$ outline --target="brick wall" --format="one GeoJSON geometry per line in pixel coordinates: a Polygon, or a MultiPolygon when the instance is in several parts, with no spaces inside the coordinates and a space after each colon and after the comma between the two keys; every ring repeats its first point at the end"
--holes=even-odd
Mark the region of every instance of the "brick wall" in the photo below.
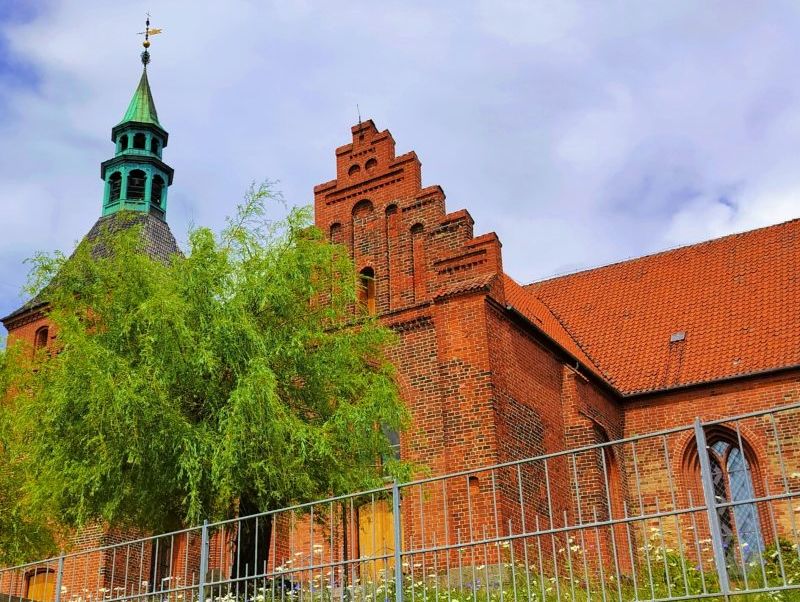
{"type": "MultiPolygon", "coordinates": [[[[439,475],[545,454],[551,454],[690,423],[697,416],[709,419],[774,407],[800,400],[800,370],[623,399],[595,377],[580,372],[575,361],[517,313],[506,308],[501,248],[496,234],[474,235],[472,218],[466,210],[446,212],[444,191],[438,186],[423,187],[420,161],[413,151],[397,156],[392,135],[367,121],[351,128],[352,141],[336,150],[336,179],[314,187],[316,224],[335,242],[349,248],[358,271],[369,267],[375,274],[376,310],[383,322],[397,333],[400,341],[390,354],[398,369],[398,386],[412,416],[412,427],[401,436],[401,456],[426,466],[428,474],[439,475]]],[[[451,479],[406,490],[403,499],[404,545],[406,549],[473,540],[522,530],[553,527],[618,517],[638,508],[667,510],[687,504],[690,493],[700,502],[690,430],[632,445],[621,444],[451,479]]],[[[739,424],[746,451],[752,455],[756,492],[773,492],[787,488],[785,475],[800,468],[800,419],[796,415],[781,417],[775,424],[752,418],[739,424]]],[[[276,522],[275,553],[269,564],[291,562],[300,549],[313,560],[313,542],[333,542],[330,559],[336,561],[344,557],[343,527],[309,523],[307,519],[285,516],[276,522]]],[[[649,536],[623,527],[583,533],[581,545],[600,560],[613,557],[613,546],[634,548],[649,536]]],[[[32,345],[37,330],[47,322],[40,314],[30,314],[13,323],[8,341],[23,340],[32,345]]],[[[212,565],[228,573],[233,540],[222,531],[212,539],[212,565]]],[[[186,572],[197,563],[197,542],[183,539],[173,560],[176,570],[186,572]]],[[[98,556],[96,566],[83,567],[115,588],[116,560],[98,556]]],[[[358,556],[358,511],[353,507],[347,517],[347,557],[358,556]]],[[[101,543],[103,535],[94,531],[78,535],[80,546],[101,543]]],[[[788,526],[794,509],[775,508],[775,521],[788,526]]],[[[552,539],[553,546],[569,546],[569,532],[552,539]]],[[[491,548],[484,559],[495,562],[502,556],[499,547],[491,548]]],[[[687,515],[672,531],[694,528],[687,515]]]]}

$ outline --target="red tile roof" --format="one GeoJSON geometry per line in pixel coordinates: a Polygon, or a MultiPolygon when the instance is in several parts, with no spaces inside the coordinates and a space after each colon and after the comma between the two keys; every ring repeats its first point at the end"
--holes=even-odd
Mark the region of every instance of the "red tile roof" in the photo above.
{"type": "Polygon", "coordinates": [[[521,314],[530,322],[597,376],[603,377],[598,368],[591,358],[583,351],[551,311],[536,296],[532,295],[512,279],[505,274],[504,279],[504,288],[506,304],[521,314]]]}
{"type": "Polygon", "coordinates": [[[800,219],[531,284],[524,289],[532,299],[548,307],[570,340],[555,340],[569,351],[575,346],[592,360],[611,385],[626,395],[712,381],[800,365],[800,219]],[[671,342],[672,334],[685,333],[683,340],[671,342]]]}

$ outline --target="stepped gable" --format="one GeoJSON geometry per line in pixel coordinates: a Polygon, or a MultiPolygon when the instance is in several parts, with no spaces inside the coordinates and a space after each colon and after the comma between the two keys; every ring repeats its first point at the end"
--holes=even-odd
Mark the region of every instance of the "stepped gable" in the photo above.
{"type": "Polygon", "coordinates": [[[617,390],[628,396],[784,369],[800,366],[800,275],[800,219],[779,224],[527,285],[525,290],[547,306],[617,390]]]}
{"type": "Polygon", "coordinates": [[[379,131],[371,119],[352,127],[352,142],[336,149],[336,179],[314,187],[316,224],[326,232],[332,241],[349,247],[358,270],[372,270],[376,284],[378,313],[382,314],[478,290],[487,290],[501,302],[503,297],[501,246],[495,233],[473,236],[473,219],[465,209],[447,214],[444,193],[440,186],[422,187],[420,162],[414,151],[396,156],[395,142],[388,130],[379,131]]]}
{"type": "Polygon", "coordinates": [[[396,156],[394,140],[388,130],[379,131],[371,119],[352,127],[352,142],[336,149],[336,179],[315,187],[315,220],[333,242],[345,245],[350,249],[358,270],[370,269],[376,283],[376,309],[394,325],[408,318],[401,315],[405,309],[443,302],[457,296],[480,292],[487,294],[499,304],[515,312],[594,375],[603,379],[602,372],[546,306],[503,272],[500,240],[494,232],[475,236],[473,230],[474,222],[468,211],[463,209],[447,214],[444,191],[438,186],[422,187],[421,164],[415,152],[396,156]]]}

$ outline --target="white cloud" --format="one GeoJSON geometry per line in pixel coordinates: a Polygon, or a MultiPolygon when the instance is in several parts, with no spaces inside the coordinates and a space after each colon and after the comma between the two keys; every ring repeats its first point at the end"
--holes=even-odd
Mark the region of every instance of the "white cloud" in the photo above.
{"type": "MultiPolygon", "coordinates": [[[[290,202],[310,203],[313,185],[333,177],[335,147],[347,141],[358,103],[364,116],[393,131],[399,152],[416,149],[423,162],[425,182],[443,185],[451,211],[466,206],[475,218],[477,233],[496,229],[504,243],[504,266],[523,281],[578,267],[594,265],[798,216],[800,147],[800,80],[793,77],[800,44],[800,18],[795,4],[668,3],[487,0],[472,4],[457,2],[258,2],[247,0],[213,3],[166,0],[152,8],[154,23],[166,32],[153,41],[150,76],[161,121],[171,134],[165,158],[177,171],[169,196],[169,220],[180,240],[189,222],[219,226],[251,179],[278,178],[290,202]]],[[[111,155],[110,130],[123,114],[138,77],[138,45],[145,2],[47,2],[33,21],[0,23],[10,53],[36,71],[36,86],[0,88],[0,208],[2,212],[0,314],[12,309],[26,270],[16,262],[40,248],[67,248],[90,227],[100,210],[99,163],[111,155]]]]}

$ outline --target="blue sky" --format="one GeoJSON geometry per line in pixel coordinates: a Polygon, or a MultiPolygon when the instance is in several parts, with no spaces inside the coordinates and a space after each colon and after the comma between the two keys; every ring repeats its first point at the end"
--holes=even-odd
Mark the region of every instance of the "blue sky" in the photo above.
{"type": "Polygon", "coordinates": [[[476,220],[476,234],[496,230],[504,245],[504,266],[513,277],[525,282],[800,216],[800,5],[796,2],[590,2],[517,0],[337,2],[244,0],[139,2],[2,0],[0,12],[0,315],[19,306],[27,267],[21,262],[39,250],[70,249],[99,216],[102,190],[98,164],[111,155],[110,128],[121,118],[140,74],[139,45],[145,10],[165,33],[154,40],[149,75],[161,121],[171,135],[164,159],[176,169],[167,217],[181,243],[190,224],[220,227],[252,180],[276,179],[290,203],[310,204],[313,185],[334,177],[334,148],[348,141],[358,102],[362,115],[393,132],[399,153],[415,149],[423,162],[423,182],[443,186],[450,211],[466,207],[476,220]]]}

